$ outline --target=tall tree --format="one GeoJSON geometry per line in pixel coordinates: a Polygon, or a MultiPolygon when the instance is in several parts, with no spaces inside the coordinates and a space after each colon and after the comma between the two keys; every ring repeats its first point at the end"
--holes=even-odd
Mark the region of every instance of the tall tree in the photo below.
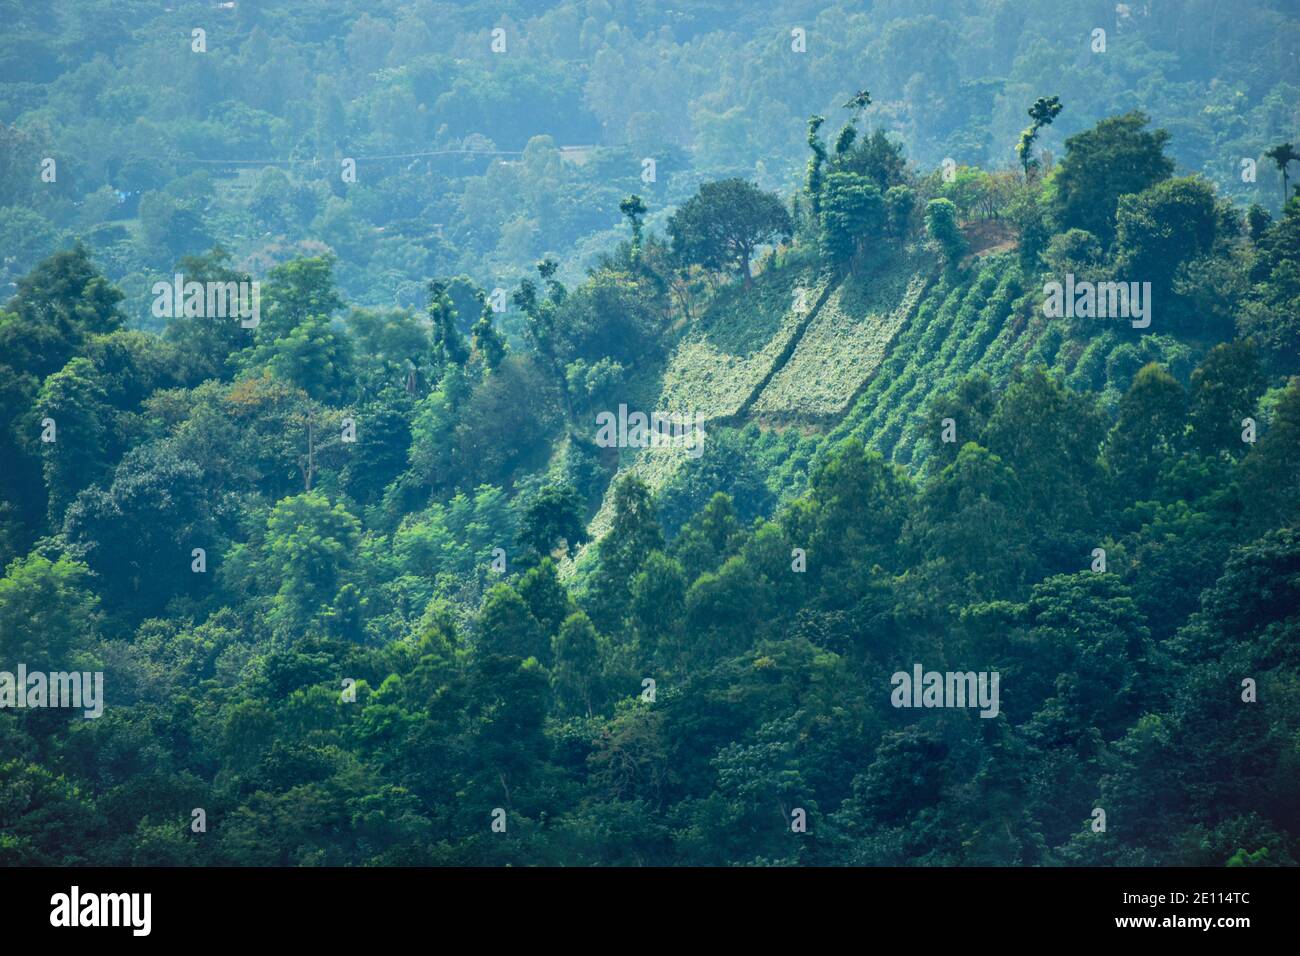
{"type": "Polygon", "coordinates": [[[1143,501],[1156,499],[1155,481],[1165,461],[1182,450],[1186,417],[1186,394],[1181,385],[1160,365],[1151,363],[1141,369],[1121,402],[1117,420],[1107,439],[1105,454],[1121,500],[1143,501]]]}
{"type": "Polygon", "coordinates": [[[333,275],[334,259],[332,255],[299,258],[275,267],[269,272],[263,298],[262,319],[256,330],[257,341],[261,343],[287,335],[302,322],[313,316],[332,317],[344,305],[336,289],[333,275]]]}
{"type": "Polygon", "coordinates": [[[826,251],[838,265],[852,264],[865,241],[880,234],[885,221],[885,204],[878,187],[866,176],[851,172],[832,171],[826,176],[821,207],[822,229],[821,240],[826,251]]]}
{"type": "Polygon", "coordinates": [[[1138,110],[1122,115],[1103,119],[1092,128],[1068,138],[1065,143],[1066,152],[1053,178],[1054,186],[1050,209],[1059,229],[1081,228],[1097,236],[1108,249],[1116,236],[1115,213],[1121,196],[1140,192],[1171,176],[1174,162],[1162,151],[1170,136],[1164,129],[1146,130],[1149,118],[1138,110]]]}
{"type": "Polygon", "coordinates": [[[1214,193],[1209,184],[1195,176],[1165,180],[1139,193],[1121,196],[1117,208],[1115,250],[1118,269],[1126,279],[1152,282],[1153,296],[1163,297],[1172,292],[1175,275],[1182,264],[1209,251],[1216,239],[1219,224],[1214,193]]]}
{"type": "Polygon", "coordinates": [[[615,485],[613,504],[614,517],[609,530],[596,546],[599,564],[584,603],[584,608],[603,632],[609,634],[623,623],[630,594],[632,579],[650,553],[663,548],[663,535],[649,489],[644,482],[633,476],[625,476],[615,485]]]}
{"type": "Polygon", "coordinates": [[[478,622],[477,653],[503,655],[521,659],[534,658],[547,665],[551,658],[551,647],[543,634],[541,626],[517,591],[506,583],[499,583],[490,589],[484,599],[478,622]]]}
{"type": "Polygon", "coordinates": [[[640,195],[632,194],[622,200],[619,205],[620,211],[629,222],[632,234],[631,254],[634,261],[640,258],[642,242],[642,223],[647,209],[640,195]]]}
{"type": "Polygon", "coordinates": [[[462,367],[469,356],[469,349],[456,323],[456,312],[450,297],[447,292],[447,282],[433,278],[428,284],[429,305],[428,309],[432,330],[432,341],[436,362],[440,365],[451,364],[462,367]]]}
{"type": "Polygon", "coordinates": [[[548,556],[563,542],[570,555],[588,539],[583,517],[584,508],[582,500],[576,490],[566,485],[546,485],[527,504],[520,527],[519,542],[542,557],[548,556]]]}
{"type": "Polygon", "coordinates": [[[675,254],[684,261],[712,268],[736,268],[747,288],[752,284],[750,261],[759,244],[790,238],[793,228],[789,213],[775,194],[765,192],[743,179],[734,178],[701,185],[697,193],[674,213],[668,224],[675,254]]]}
{"type": "Polygon", "coordinates": [[[273,508],[266,522],[265,544],[261,561],[266,581],[279,585],[269,620],[287,635],[301,636],[314,618],[327,611],[337,596],[345,573],[354,561],[361,525],[340,503],[332,505],[321,492],[309,492],[282,500],[273,508]]]}
{"type": "Polygon", "coordinates": [[[820,211],[822,180],[822,171],[827,159],[826,148],[820,137],[820,129],[826,119],[818,114],[809,118],[807,126],[807,142],[812,154],[808,160],[805,186],[814,219],[819,219],[820,211]]]}
{"type": "Polygon", "coordinates": [[[1225,451],[1234,457],[1244,455],[1250,446],[1241,440],[1243,418],[1254,415],[1258,400],[1266,389],[1267,380],[1260,365],[1257,346],[1248,340],[1220,344],[1211,349],[1191,377],[1190,418],[1193,442],[1205,454],[1215,454],[1225,451]]]}
{"type": "Polygon", "coordinates": [[[1256,244],[1256,255],[1250,273],[1252,286],[1237,323],[1240,334],[1252,337],[1262,349],[1273,372],[1288,375],[1300,372],[1300,198],[1293,197],[1284,208],[1282,216],[1267,227],[1256,244]]]}
{"type": "Polygon", "coordinates": [[[925,214],[925,226],[927,235],[942,251],[947,267],[950,271],[955,271],[967,248],[967,243],[959,225],[955,204],[944,198],[929,200],[925,214]]]}
{"type": "Polygon", "coordinates": [[[579,611],[566,618],[554,639],[553,648],[554,667],[552,681],[558,701],[567,712],[591,715],[601,668],[600,638],[586,613],[579,611]]]}
{"type": "Polygon", "coordinates": [[[1058,96],[1039,97],[1028,111],[1032,123],[1021,134],[1016,150],[1023,169],[1026,181],[1029,179],[1031,170],[1037,168],[1039,162],[1033,155],[1033,146],[1042,128],[1051,124],[1063,109],[1058,96]]]}
{"type": "Polygon", "coordinates": [[[505,356],[507,349],[504,338],[494,325],[492,308],[480,291],[480,316],[472,328],[472,339],[474,350],[481,358],[485,369],[489,373],[497,368],[505,356]]]}
{"type": "Polygon", "coordinates": [[[0,580],[0,657],[6,670],[12,671],[16,663],[25,663],[34,671],[51,665],[56,670],[72,670],[76,664],[69,656],[91,645],[98,621],[98,600],[88,587],[88,567],[65,556],[53,561],[35,553],[11,563],[0,580]]]}
{"type": "Polygon", "coordinates": [[[1271,148],[1263,154],[1268,158],[1273,160],[1282,176],[1283,182],[1283,189],[1282,200],[1284,206],[1288,198],[1288,167],[1291,162],[1300,161],[1300,153],[1295,150],[1292,144],[1288,142],[1271,148]]]}

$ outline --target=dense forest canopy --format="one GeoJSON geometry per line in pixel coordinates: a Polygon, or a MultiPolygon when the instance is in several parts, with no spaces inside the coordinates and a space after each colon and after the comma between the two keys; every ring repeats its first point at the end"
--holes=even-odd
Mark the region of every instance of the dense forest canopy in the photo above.
{"type": "Polygon", "coordinates": [[[0,3],[0,596],[0,863],[144,865],[1295,865],[1300,856],[1300,240],[1300,20],[1286,3],[947,0],[867,3],[465,2],[0,3]],[[78,708],[54,705],[54,675],[90,675],[78,708]]]}

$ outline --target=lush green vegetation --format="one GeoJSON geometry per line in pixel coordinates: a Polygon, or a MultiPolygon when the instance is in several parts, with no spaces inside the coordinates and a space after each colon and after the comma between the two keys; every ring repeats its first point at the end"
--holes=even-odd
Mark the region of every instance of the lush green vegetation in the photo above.
{"type": "Polygon", "coordinates": [[[768,190],[793,186],[804,157],[806,116],[831,116],[870,76],[872,101],[863,114],[907,141],[910,156],[928,170],[948,156],[964,167],[1019,167],[1015,149],[1028,106],[1048,88],[1067,106],[1034,144],[1059,154],[1062,139],[1141,104],[1158,109],[1178,166],[1206,176],[1239,200],[1279,208],[1283,176],[1264,151],[1294,134],[1296,24],[1282,0],[1229,9],[1213,0],[1189,0],[1172,9],[1131,4],[1128,18],[1086,0],[1030,0],[1015,4],[937,0],[910,5],[681,2],[469,0],[300,0],[222,5],[176,2],[164,9],[141,0],[5,0],[0,66],[3,173],[0,177],[0,284],[12,282],[76,235],[94,248],[101,270],[124,291],[130,320],[150,324],[148,285],[179,258],[219,243],[253,273],[327,246],[339,255],[338,280],[350,301],[368,306],[425,308],[425,279],[466,273],[483,288],[512,287],[538,257],[553,252],[572,281],[620,236],[619,201],[632,191],[644,195],[655,228],[703,182],[742,175],[768,190]],[[58,182],[45,184],[34,173],[43,156],[58,160],[58,182]],[[1090,31],[1108,30],[1106,53],[1090,53],[1090,31]],[[1258,162],[1258,183],[1241,182],[1240,162],[1258,162]],[[340,180],[344,157],[357,159],[357,182],[340,180]],[[794,55],[790,31],[804,29],[808,52],[794,55]],[[194,28],[205,29],[206,54],[192,52],[194,28]],[[493,28],[505,29],[505,52],[492,53],[493,28]],[[644,158],[656,159],[655,181],[641,181],[644,158]]]}
{"type": "Polygon", "coordinates": [[[770,378],[781,370],[815,314],[817,305],[827,290],[827,282],[796,267],[768,270],[748,293],[738,284],[721,290],[698,321],[685,333],[665,373],[661,402],[664,407],[683,410],[704,409],[710,418],[731,418],[749,407],[770,378]]]}
{"type": "Polygon", "coordinates": [[[910,317],[926,286],[923,272],[911,276],[896,267],[878,276],[852,277],[837,286],[809,324],[786,363],[770,381],[752,407],[755,414],[767,419],[787,417],[793,420],[815,421],[841,415],[858,390],[871,379],[887,352],[894,335],[910,317]],[[904,279],[907,285],[897,288],[904,279]]]}
{"type": "Polygon", "coordinates": [[[1275,3],[1227,12],[1208,2],[1094,25],[1091,4],[980,2],[737,9],[712,2],[502,4],[286,3],[218,8],[87,2],[0,6],[17,29],[0,46],[0,242],[10,290],[0,317],[0,670],[104,672],[104,714],[7,706],[0,711],[0,864],[1295,865],[1300,854],[1300,213],[1285,139],[1296,137],[1296,85],[1285,78],[1300,27],[1275,3]],[[999,673],[1000,712],[896,707],[891,674],[924,670],[999,673]],[[260,319],[150,313],[151,284],[176,272],[201,283],[260,282],[260,319]],[[1044,284],[1068,274],[1082,282],[1150,282],[1149,327],[1118,317],[1045,315],[1044,284]],[[703,415],[703,451],[599,442],[596,419],[620,406],[703,415]],[[205,159],[301,157],[238,172],[205,159]],[[335,164],[355,153],[359,180],[343,183],[335,164]],[[1087,51],[1096,25],[1110,31],[1107,53],[1087,51]],[[40,182],[44,155],[58,156],[58,181],[40,182]],[[1240,179],[1240,158],[1259,158],[1257,182],[1240,179]],[[807,28],[808,53],[789,49],[795,26],[807,28]],[[207,53],[188,43],[206,19],[207,53]]]}

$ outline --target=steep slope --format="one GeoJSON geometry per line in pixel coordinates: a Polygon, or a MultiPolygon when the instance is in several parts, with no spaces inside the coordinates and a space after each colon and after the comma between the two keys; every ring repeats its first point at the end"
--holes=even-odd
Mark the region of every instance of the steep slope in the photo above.
{"type": "MultiPolygon", "coordinates": [[[[921,255],[886,262],[856,278],[841,282],[804,266],[773,267],[759,276],[749,290],[738,284],[721,290],[695,328],[687,332],[669,360],[656,410],[702,414],[710,430],[742,426],[753,420],[762,424],[829,424],[842,414],[882,362],[891,341],[916,307],[933,266],[921,255]]],[[[588,529],[594,542],[609,529],[614,483],[624,475],[634,475],[657,493],[694,460],[682,447],[622,449],[620,467],[588,529]]]]}
{"type": "Polygon", "coordinates": [[[721,290],[693,329],[687,332],[669,361],[659,401],[659,410],[703,414],[709,419],[733,419],[743,412],[788,357],[830,290],[828,280],[805,268],[776,268],[762,273],[748,290],[738,284],[721,290]]]}
{"type": "Polygon", "coordinates": [[[766,423],[821,423],[835,420],[844,413],[881,364],[895,335],[914,311],[929,280],[924,272],[891,271],[872,277],[848,279],[835,288],[799,339],[789,359],[774,376],[751,407],[752,416],[766,423]]]}
{"type": "Polygon", "coordinates": [[[832,442],[852,436],[895,460],[911,462],[930,397],[937,390],[952,386],[966,372],[983,371],[998,381],[1028,355],[1029,348],[1043,330],[1043,322],[1026,312],[1018,269],[1010,255],[996,255],[982,261],[974,274],[960,280],[944,278],[921,300],[914,317],[894,340],[890,353],[845,418],[828,434],[832,442]]]}
{"type": "MultiPolygon", "coordinates": [[[[1043,316],[1033,286],[1024,279],[1016,250],[995,246],[971,256],[957,273],[945,273],[918,251],[839,282],[814,278],[810,270],[773,270],[758,279],[749,291],[739,286],[723,290],[696,330],[688,332],[669,362],[658,408],[703,411],[714,441],[725,430],[755,425],[762,429],[796,427],[817,444],[814,459],[846,437],[854,437],[890,459],[926,470],[924,432],[934,398],[952,392],[963,377],[982,373],[999,390],[1019,368],[1043,365],[1068,386],[1100,392],[1105,405],[1126,391],[1133,369],[1111,357],[1122,341],[1112,329],[1070,334],[1061,322],[1043,316]],[[792,307],[801,288],[817,294],[806,314],[792,307]],[[686,396],[705,396],[692,406],[686,396]]],[[[695,461],[681,448],[622,449],[620,467],[589,527],[593,542],[610,527],[613,484],[626,473],[642,479],[656,495],[673,485],[695,461]]],[[[1162,362],[1180,376],[1190,369],[1196,350],[1171,335],[1147,334],[1133,347],[1137,362],[1162,362]]],[[[785,474],[777,497],[790,498],[802,491],[803,479],[785,474]]]]}

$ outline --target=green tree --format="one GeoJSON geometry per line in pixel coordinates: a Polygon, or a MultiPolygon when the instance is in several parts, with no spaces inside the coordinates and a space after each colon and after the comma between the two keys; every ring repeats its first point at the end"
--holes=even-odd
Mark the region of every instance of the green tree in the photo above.
{"type": "Polygon", "coordinates": [[[35,400],[28,429],[31,447],[36,447],[38,442],[43,465],[48,505],[48,520],[52,526],[59,526],[65,510],[79,491],[100,479],[111,465],[110,454],[115,443],[113,414],[94,368],[87,358],[74,358],[60,371],[47,377],[35,400]],[[54,421],[54,441],[43,442],[39,437],[44,430],[46,419],[54,421]]]}
{"type": "Polygon", "coordinates": [[[614,486],[613,519],[609,530],[596,545],[598,566],[582,605],[600,630],[608,634],[621,625],[626,614],[632,578],[650,553],[663,548],[663,535],[648,487],[634,476],[625,476],[614,486]]]}
{"type": "Polygon", "coordinates": [[[823,116],[815,115],[808,120],[807,129],[807,142],[812,154],[808,160],[805,188],[811,207],[812,215],[816,221],[820,221],[820,210],[823,168],[827,160],[827,152],[818,132],[825,121],[823,116]]]}
{"type": "MultiPolygon", "coordinates": [[[[1037,708],[1033,722],[1039,734],[1070,741],[1083,751],[1085,738],[1098,731],[1105,740],[1115,740],[1148,706],[1153,661],[1147,626],[1128,588],[1114,575],[1085,571],[1048,578],[1035,586],[1027,604],[1025,642],[1016,649],[1024,661],[1026,705],[1037,708]]],[[[1023,719],[1023,713],[1011,715],[1013,719],[1023,719]]]]}
{"type": "Polygon", "coordinates": [[[80,548],[90,569],[98,576],[100,591],[106,603],[116,609],[128,607],[136,616],[162,612],[171,598],[210,589],[210,577],[192,570],[194,548],[205,550],[208,576],[218,568],[225,536],[220,520],[232,518],[211,480],[196,463],[182,457],[168,443],[133,448],[116,468],[107,487],[92,487],[82,492],[68,509],[63,522],[63,534],[80,548]]]}
{"type": "Polygon", "coordinates": [[[1181,265],[1211,250],[1217,236],[1218,216],[1213,189],[1206,183],[1193,177],[1165,180],[1138,193],[1121,196],[1118,202],[1114,251],[1120,273],[1132,281],[1151,281],[1153,296],[1163,297],[1172,292],[1175,275],[1181,265]]]}
{"type": "Polygon", "coordinates": [[[1267,384],[1258,356],[1258,350],[1251,341],[1223,343],[1210,350],[1191,377],[1190,418],[1193,442],[1204,454],[1217,454],[1225,451],[1234,457],[1243,456],[1250,445],[1241,441],[1242,419],[1254,415],[1257,403],[1267,384]]]}
{"type": "Polygon", "coordinates": [[[360,531],[359,522],[339,503],[332,505],[321,492],[309,492],[281,500],[271,511],[266,523],[266,534],[261,566],[268,581],[278,583],[275,601],[268,619],[277,626],[297,635],[318,615],[327,610],[338,594],[344,576],[354,560],[360,531]]]}
{"type": "Polygon", "coordinates": [[[885,204],[878,187],[863,175],[851,172],[832,171],[825,178],[822,194],[821,212],[822,228],[821,239],[823,247],[837,264],[842,265],[852,262],[866,240],[881,235],[885,220],[885,204]]]}
{"type": "Polygon", "coordinates": [[[950,271],[955,270],[966,250],[967,244],[958,224],[956,206],[949,199],[939,198],[928,201],[925,214],[925,226],[927,235],[942,251],[947,266],[950,271]]]}
{"type": "Polygon", "coordinates": [[[351,398],[354,379],[352,344],[350,339],[333,328],[330,319],[322,314],[304,318],[286,335],[257,349],[257,359],[266,363],[276,376],[317,400],[330,404],[344,404],[351,398]]]}
{"type": "Polygon", "coordinates": [[[268,274],[263,296],[262,319],[256,330],[257,342],[271,341],[288,335],[301,323],[312,317],[331,317],[344,305],[335,288],[333,272],[334,258],[330,255],[295,259],[275,267],[268,274]]]}
{"type": "Polygon", "coordinates": [[[1291,143],[1284,143],[1265,151],[1264,156],[1274,161],[1282,177],[1283,184],[1282,203],[1284,207],[1288,199],[1288,167],[1291,162],[1300,161],[1300,154],[1294,148],[1291,143]]]}
{"type": "Polygon", "coordinates": [[[1093,521],[1106,510],[1099,453],[1105,434],[1105,421],[1091,396],[1069,390],[1050,377],[1043,368],[1037,368],[1021,374],[1007,387],[982,434],[982,442],[1014,472],[1021,488],[1021,512],[1033,528],[1033,548],[1041,567],[1064,571],[1077,567],[1079,553],[1092,551],[1084,545],[1093,538],[1093,521]],[[1034,441],[1024,440],[1027,435],[1036,436],[1034,441]]]}
{"type": "Polygon", "coordinates": [[[447,291],[447,284],[441,280],[433,279],[428,284],[429,305],[428,309],[432,331],[432,340],[436,363],[440,365],[446,364],[463,365],[469,356],[469,349],[457,325],[455,308],[447,291]]]}
{"type": "Polygon", "coordinates": [[[17,663],[25,663],[32,672],[48,667],[58,670],[74,670],[76,663],[70,656],[91,646],[98,622],[98,600],[88,587],[88,567],[63,555],[54,561],[34,553],[10,563],[0,581],[0,658],[11,673],[17,663]]]}
{"type": "Polygon", "coordinates": [[[672,666],[678,663],[685,650],[683,624],[687,583],[682,567],[676,560],[659,552],[652,552],[633,579],[630,589],[629,612],[629,628],[636,645],[636,655],[639,662],[672,666]]]}
{"type": "Polygon", "coordinates": [[[890,234],[898,239],[906,239],[911,235],[916,202],[915,193],[912,188],[902,185],[894,185],[887,190],[884,197],[890,234]]]}
{"type": "Polygon", "coordinates": [[[1063,109],[1058,96],[1039,97],[1027,112],[1032,122],[1021,134],[1016,150],[1027,182],[1029,178],[1031,170],[1037,168],[1039,162],[1033,155],[1033,145],[1043,127],[1051,124],[1063,109]]]}
{"type": "Polygon", "coordinates": [[[1300,379],[1293,378],[1274,404],[1269,429],[1247,455],[1239,468],[1243,501],[1248,502],[1245,517],[1248,526],[1260,530],[1293,525],[1300,519],[1300,477],[1295,466],[1300,450],[1300,379]]]}
{"type": "Polygon", "coordinates": [[[1050,211],[1059,229],[1080,228],[1097,236],[1108,249],[1116,235],[1115,218],[1121,196],[1138,193],[1169,177],[1173,170],[1173,163],[1163,152],[1170,135],[1164,130],[1147,131],[1148,116],[1135,110],[1126,114],[1101,120],[1093,128],[1069,137],[1065,142],[1066,152],[1049,183],[1050,211]]]}
{"type": "Polygon", "coordinates": [[[1182,451],[1186,416],[1186,394],[1181,385],[1164,369],[1156,363],[1151,363],[1140,370],[1129,390],[1121,401],[1117,420],[1106,440],[1105,456],[1117,489],[1127,500],[1149,500],[1155,496],[1154,484],[1164,462],[1182,451]]]}
{"type": "Polygon", "coordinates": [[[479,355],[487,372],[492,372],[500,365],[506,354],[507,348],[504,338],[494,325],[492,307],[483,298],[480,316],[472,328],[472,339],[474,351],[479,355]]]}
{"type": "Polygon", "coordinates": [[[958,595],[969,600],[984,600],[1014,596],[1031,567],[1030,528],[1020,505],[1025,493],[1015,473],[996,455],[970,441],[963,446],[955,461],[941,472],[922,494],[913,532],[923,553],[958,595]]]}
{"type": "MultiPolygon", "coordinates": [[[[164,339],[176,345],[185,380],[193,384],[212,378],[228,380],[235,370],[230,358],[253,342],[253,333],[242,327],[237,319],[221,320],[206,316],[179,316],[169,319],[163,333],[164,339]]],[[[177,271],[184,275],[185,281],[231,283],[251,280],[251,276],[230,269],[230,254],[218,245],[206,254],[183,257],[177,264],[177,271]]]]}
{"type": "Polygon", "coordinates": [[[640,259],[642,242],[642,223],[647,209],[640,195],[632,194],[622,200],[619,205],[619,210],[629,222],[632,234],[631,256],[634,261],[640,259]]]}
{"type": "Polygon", "coordinates": [[[1240,334],[1254,338],[1264,354],[1271,369],[1282,374],[1293,374],[1300,370],[1300,199],[1293,198],[1284,208],[1282,216],[1266,228],[1256,244],[1256,256],[1250,272],[1252,286],[1237,321],[1240,334]]]}
{"type": "Polygon", "coordinates": [[[500,583],[493,586],[485,595],[478,621],[478,652],[510,656],[519,659],[533,658],[545,665],[551,660],[550,644],[542,633],[542,629],[526,603],[516,590],[506,583],[500,583]]]}
{"type": "Polygon", "coordinates": [[[123,294],[96,269],[85,246],[79,243],[70,250],[55,253],[18,281],[15,295],[5,306],[5,318],[0,320],[0,344],[4,345],[3,360],[13,368],[41,378],[62,368],[76,353],[88,335],[112,332],[123,324],[123,317],[119,309],[123,294]]]}
{"type": "Polygon", "coordinates": [[[792,226],[789,214],[777,196],[763,191],[743,179],[735,178],[702,184],[698,192],[675,212],[667,224],[674,252],[682,261],[716,269],[729,267],[737,269],[747,288],[752,284],[749,264],[758,245],[790,238],[792,226]]]}
{"type": "Polygon", "coordinates": [[[743,535],[743,527],[736,514],[732,498],[721,491],[713,493],[706,505],[685,524],[672,542],[672,555],[680,562],[688,580],[692,580],[704,571],[716,569],[724,560],[737,550],[743,535]]]}
{"type": "Polygon", "coordinates": [[[507,654],[485,653],[471,657],[467,685],[464,742],[464,759],[481,800],[501,799],[507,811],[514,808],[514,796],[549,756],[549,741],[543,732],[550,690],[546,672],[536,660],[507,654]]]}
{"type": "Polygon", "coordinates": [[[357,432],[354,451],[343,470],[342,485],[350,496],[364,504],[372,504],[379,500],[386,488],[407,469],[412,436],[412,421],[416,404],[412,397],[405,389],[389,384],[374,400],[357,409],[356,421],[365,423],[357,432]]]}
{"type": "Polygon", "coordinates": [[[591,717],[601,672],[600,638],[587,615],[579,610],[565,619],[553,641],[553,660],[552,683],[560,706],[566,712],[591,717]]]}
{"type": "Polygon", "coordinates": [[[584,505],[576,490],[567,485],[546,485],[533,496],[525,508],[519,534],[519,543],[542,557],[550,555],[563,543],[570,555],[589,538],[583,519],[584,505]]]}
{"type": "Polygon", "coordinates": [[[814,467],[808,494],[780,513],[780,526],[788,545],[782,549],[780,579],[790,581],[791,548],[803,549],[825,604],[835,607],[868,589],[873,567],[893,568],[899,560],[899,542],[913,502],[913,486],[893,464],[886,462],[878,452],[866,450],[859,439],[846,439],[836,446],[814,467]]]}
{"type": "Polygon", "coordinates": [[[566,422],[571,428],[576,421],[573,403],[561,354],[563,346],[557,324],[559,308],[567,297],[568,291],[564,285],[554,278],[559,264],[553,259],[547,258],[538,262],[536,268],[547,289],[546,297],[540,298],[535,283],[528,279],[521,280],[519,288],[512,296],[512,300],[525,316],[525,337],[542,361],[545,368],[559,389],[566,415],[566,422]]]}
{"type": "Polygon", "coordinates": [[[531,568],[520,577],[516,586],[516,590],[541,628],[542,636],[549,641],[557,634],[562,623],[575,609],[566,589],[561,582],[554,563],[551,559],[545,558],[535,567],[531,568]]]}

